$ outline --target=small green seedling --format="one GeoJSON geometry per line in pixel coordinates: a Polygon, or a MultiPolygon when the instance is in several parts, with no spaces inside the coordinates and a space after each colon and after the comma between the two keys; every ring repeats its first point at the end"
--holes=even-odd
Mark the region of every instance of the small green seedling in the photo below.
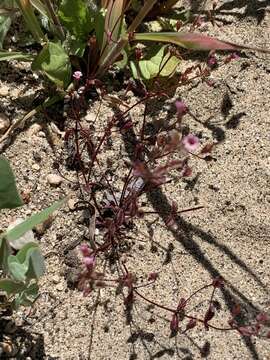
{"type": "MultiPolygon", "coordinates": [[[[9,230],[5,231],[0,234],[0,292],[3,292],[5,301],[0,306],[4,308],[10,307],[16,309],[20,306],[28,306],[32,305],[38,295],[38,280],[44,274],[45,270],[44,258],[41,253],[37,243],[33,242],[33,238],[29,235],[29,241],[27,242],[24,235],[29,233],[36,225],[43,222],[57,209],[66,201],[64,199],[57,202],[51,206],[21,222],[9,230]],[[14,244],[16,239],[16,247],[14,244]]],[[[0,156],[0,209],[10,209],[22,206],[23,204],[18,192],[14,176],[8,161],[4,157],[0,156]]]]}

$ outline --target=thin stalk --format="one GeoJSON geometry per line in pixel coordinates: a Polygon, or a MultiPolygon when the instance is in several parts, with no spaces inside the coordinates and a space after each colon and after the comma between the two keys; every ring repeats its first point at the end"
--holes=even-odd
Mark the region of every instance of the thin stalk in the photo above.
{"type": "MultiPolygon", "coordinates": [[[[207,322],[208,327],[214,329],[214,330],[225,331],[234,330],[234,331],[238,329],[233,328],[229,327],[231,328],[222,328],[212,325],[208,323],[207,322]]],[[[194,320],[199,322],[204,323],[204,320],[193,316],[187,315],[185,313],[185,316],[186,318],[194,320]]]]}
{"type": "Polygon", "coordinates": [[[166,311],[168,311],[172,313],[175,313],[176,310],[165,306],[157,303],[152,300],[148,299],[139,292],[134,288],[133,289],[134,293],[135,293],[144,300],[149,303],[162,309],[166,311]]]}
{"type": "Polygon", "coordinates": [[[61,40],[64,41],[65,39],[65,34],[59,19],[55,12],[55,11],[50,1],[51,0],[44,0],[44,2],[47,8],[49,15],[50,15],[53,22],[58,32],[58,34],[61,40]]]}

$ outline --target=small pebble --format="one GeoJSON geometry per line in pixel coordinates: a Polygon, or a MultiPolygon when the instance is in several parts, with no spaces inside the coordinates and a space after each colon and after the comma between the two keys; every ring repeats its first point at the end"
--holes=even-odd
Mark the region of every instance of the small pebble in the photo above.
{"type": "Polygon", "coordinates": [[[47,137],[46,136],[45,132],[41,131],[39,131],[38,136],[43,138],[47,137]]]}
{"type": "Polygon", "coordinates": [[[67,203],[70,210],[73,211],[75,210],[75,205],[77,201],[75,200],[77,199],[70,198],[67,203]]]}
{"type": "Polygon", "coordinates": [[[64,289],[64,284],[63,283],[59,283],[56,287],[56,290],[59,291],[63,291],[64,289]]]}
{"type": "Polygon", "coordinates": [[[28,136],[32,136],[37,134],[41,131],[42,127],[40,124],[34,123],[36,124],[34,124],[27,130],[27,134],[28,136]]]}
{"type": "Polygon", "coordinates": [[[2,134],[8,129],[10,125],[10,121],[8,117],[3,113],[0,113],[0,134],[2,134]]]}
{"type": "Polygon", "coordinates": [[[0,96],[4,97],[8,95],[9,91],[9,89],[6,85],[2,85],[0,88],[0,96]]]}
{"type": "Polygon", "coordinates": [[[10,91],[10,96],[12,99],[16,99],[19,98],[21,91],[20,89],[16,89],[16,88],[10,91]]]}
{"type": "Polygon", "coordinates": [[[58,275],[54,275],[56,276],[53,276],[52,281],[54,284],[59,284],[60,280],[60,277],[58,275]]]}
{"type": "Polygon", "coordinates": [[[56,174],[50,174],[47,176],[47,180],[48,182],[51,186],[55,186],[55,187],[60,185],[61,184],[63,179],[62,178],[62,177],[56,174]]]}
{"type": "Polygon", "coordinates": [[[40,170],[40,166],[37,164],[33,164],[32,167],[32,169],[36,171],[40,170]]]}
{"type": "Polygon", "coordinates": [[[96,116],[96,114],[92,112],[90,112],[85,116],[85,120],[88,122],[95,122],[96,116]]]}

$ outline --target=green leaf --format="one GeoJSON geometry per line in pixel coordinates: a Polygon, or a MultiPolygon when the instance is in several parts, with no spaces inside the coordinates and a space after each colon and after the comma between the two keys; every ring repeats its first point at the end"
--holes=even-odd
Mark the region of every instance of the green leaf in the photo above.
{"type": "Polygon", "coordinates": [[[0,61],[18,60],[23,61],[31,61],[33,60],[33,56],[28,54],[26,54],[19,52],[18,52],[0,51],[0,61]]]}
{"type": "Polygon", "coordinates": [[[65,88],[69,85],[71,77],[71,66],[70,62],[69,57],[62,46],[58,43],[48,42],[34,60],[32,64],[32,70],[39,70],[44,71],[48,78],[59,86],[65,88]]]}
{"type": "Polygon", "coordinates": [[[2,49],[4,40],[7,33],[10,27],[11,23],[11,18],[8,16],[3,15],[1,16],[0,17],[0,49],[2,49]]]}
{"type": "Polygon", "coordinates": [[[7,294],[8,295],[17,293],[23,290],[25,286],[23,283],[17,282],[13,280],[9,279],[3,279],[1,280],[0,281],[0,289],[6,292],[7,294]]]}
{"type": "Polygon", "coordinates": [[[39,248],[38,248],[37,244],[33,243],[29,243],[24,246],[18,253],[16,256],[10,255],[8,258],[8,264],[9,272],[15,279],[19,281],[23,281],[33,279],[37,279],[44,274],[45,270],[44,259],[40,252],[39,248]]]}
{"type": "Polygon", "coordinates": [[[24,263],[30,255],[29,250],[36,250],[34,249],[38,248],[38,244],[33,242],[31,242],[27,244],[20,250],[18,252],[16,255],[16,259],[21,263],[24,263]]]}
{"type": "Polygon", "coordinates": [[[28,279],[36,278],[37,279],[41,277],[45,272],[45,267],[44,258],[40,252],[41,251],[37,248],[33,250],[29,259],[29,267],[27,272],[26,275],[28,279]]]}
{"type": "Polygon", "coordinates": [[[90,10],[87,6],[86,1],[80,0],[63,0],[61,3],[58,14],[62,24],[67,28],[72,35],[75,35],[76,38],[81,41],[85,40],[86,41],[89,34],[93,29],[93,14],[91,14],[90,10]]]}
{"type": "Polygon", "coordinates": [[[23,203],[18,193],[14,176],[11,168],[8,161],[2,156],[0,156],[0,209],[8,208],[10,209],[18,207],[23,205],[23,203]]]}
{"type": "Polygon", "coordinates": [[[59,208],[66,202],[66,198],[63,199],[55,203],[51,206],[45,209],[38,213],[33,215],[29,218],[9,231],[4,233],[2,236],[6,238],[9,241],[11,241],[18,238],[23,235],[23,234],[29,230],[33,229],[36,225],[43,222],[48,219],[48,218],[53,212],[59,208]]]}
{"type": "MultiPolygon", "coordinates": [[[[145,80],[149,80],[154,77],[158,75],[162,77],[167,77],[173,75],[176,69],[180,62],[180,60],[174,56],[171,56],[169,52],[166,53],[166,46],[161,47],[159,46],[155,46],[149,49],[148,48],[147,58],[139,61],[138,64],[139,71],[141,75],[145,80]]],[[[131,69],[135,78],[137,74],[137,69],[133,63],[131,69]]]]}
{"type": "Polygon", "coordinates": [[[25,275],[28,269],[28,264],[26,263],[20,263],[16,257],[17,256],[11,255],[8,258],[8,266],[9,272],[14,279],[18,281],[23,282],[26,280],[26,275],[25,275]]]}
{"type": "Polygon", "coordinates": [[[18,262],[24,264],[27,268],[26,278],[29,279],[35,278],[37,279],[43,275],[45,271],[45,268],[44,259],[41,253],[37,244],[32,242],[27,244],[17,253],[16,258],[18,262]]]}
{"type": "Polygon", "coordinates": [[[45,270],[44,259],[39,250],[37,244],[33,243],[29,243],[20,250],[16,256],[12,255],[8,256],[8,270],[10,274],[14,279],[18,281],[23,282],[27,280],[27,283],[31,279],[35,278],[37,279],[44,274],[45,270]]]}
{"type": "Polygon", "coordinates": [[[6,273],[8,273],[8,258],[11,253],[12,253],[11,248],[8,243],[6,239],[2,237],[2,234],[0,237],[0,269],[1,269],[6,273]]]}

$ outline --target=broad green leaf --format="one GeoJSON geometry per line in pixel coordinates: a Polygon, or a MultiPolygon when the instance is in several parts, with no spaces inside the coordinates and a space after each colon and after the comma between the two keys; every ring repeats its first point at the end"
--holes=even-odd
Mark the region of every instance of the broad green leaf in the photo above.
{"type": "Polygon", "coordinates": [[[33,278],[37,279],[42,276],[45,272],[45,266],[44,259],[38,248],[37,248],[33,250],[29,259],[29,266],[26,275],[28,279],[33,279],[33,278]]]}
{"type": "Polygon", "coordinates": [[[0,269],[2,270],[6,273],[8,273],[8,258],[12,251],[6,239],[2,237],[2,234],[0,237],[0,269]]]}
{"type": "Polygon", "coordinates": [[[11,241],[18,238],[23,235],[23,234],[29,230],[34,228],[37,224],[41,223],[48,219],[48,218],[54,211],[58,209],[66,202],[66,198],[63,199],[59,201],[58,201],[51,206],[45,209],[38,213],[33,215],[22,223],[18,225],[10,231],[6,232],[1,236],[5,237],[8,241],[11,241]]]}
{"type": "Polygon", "coordinates": [[[18,60],[23,61],[31,61],[33,60],[33,56],[28,54],[26,54],[19,52],[18,52],[0,51],[0,61],[18,60]]]}
{"type": "Polygon", "coordinates": [[[62,24],[68,29],[71,34],[75,36],[78,40],[82,41],[84,40],[86,41],[89,34],[93,29],[93,18],[94,14],[91,14],[90,8],[87,7],[87,2],[83,0],[63,0],[61,3],[58,14],[62,24]]]}
{"type": "Polygon", "coordinates": [[[69,57],[62,46],[58,43],[48,42],[34,60],[32,64],[32,70],[39,70],[44,71],[48,78],[59,86],[65,88],[68,86],[71,78],[71,66],[70,62],[69,57]]]}
{"type": "Polygon", "coordinates": [[[4,279],[0,280],[0,289],[4,291],[9,295],[17,293],[23,290],[25,286],[23,283],[17,282],[13,280],[9,279],[4,279]]]}
{"type": "Polygon", "coordinates": [[[11,168],[8,161],[2,156],[0,156],[0,209],[8,208],[10,209],[18,207],[23,205],[23,203],[18,193],[14,176],[11,168]]]}
{"type": "MultiPolygon", "coordinates": [[[[252,47],[241,45],[235,44],[230,42],[219,40],[215,38],[206,35],[195,33],[168,32],[167,32],[162,32],[158,33],[135,33],[132,39],[140,41],[150,41],[172,43],[188,49],[197,50],[207,51],[212,50],[237,50],[246,49],[269,53],[270,50],[266,49],[260,49],[252,47]]],[[[127,35],[125,35],[125,39],[129,39],[127,35]]]]}
{"type": "Polygon", "coordinates": [[[9,29],[11,24],[11,20],[10,16],[2,15],[0,17],[0,49],[2,49],[4,40],[7,33],[9,29]]]}
{"type": "Polygon", "coordinates": [[[26,275],[25,275],[28,269],[28,264],[24,263],[20,263],[16,257],[17,256],[11,255],[8,258],[8,266],[9,272],[14,279],[18,281],[23,282],[26,280],[26,275]]]}
{"type": "Polygon", "coordinates": [[[39,247],[34,243],[26,244],[24,248],[20,250],[16,256],[10,255],[8,259],[8,264],[9,272],[15,279],[19,281],[23,281],[32,279],[36,278],[37,279],[44,274],[45,270],[44,259],[40,252],[39,247]]]}
{"type": "Polygon", "coordinates": [[[37,279],[44,274],[45,270],[44,259],[40,252],[39,248],[38,248],[37,244],[33,243],[29,243],[20,250],[16,256],[12,255],[8,256],[8,265],[9,273],[18,281],[28,281],[31,279],[35,278],[37,279]]]}
{"type": "Polygon", "coordinates": [[[24,263],[30,255],[29,250],[33,250],[38,249],[38,244],[33,242],[29,242],[31,243],[26,244],[16,255],[17,260],[21,263],[24,263]]]}
{"type": "MultiPolygon", "coordinates": [[[[174,56],[171,56],[169,52],[166,53],[166,46],[161,47],[157,46],[153,46],[155,47],[150,48],[147,54],[147,58],[139,61],[138,64],[139,72],[144,79],[148,80],[158,75],[162,77],[167,77],[173,75],[176,69],[180,62],[180,60],[174,56]]],[[[131,64],[131,69],[135,78],[138,77],[137,70],[135,64],[131,64]]]]}
{"type": "Polygon", "coordinates": [[[35,278],[37,279],[43,275],[45,271],[45,268],[44,259],[41,253],[37,244],[32,242],[26,245],[17,253],[16,258],[19,263],[23,264],[27,267],[26,278],[29,279],[35,278]]]}

